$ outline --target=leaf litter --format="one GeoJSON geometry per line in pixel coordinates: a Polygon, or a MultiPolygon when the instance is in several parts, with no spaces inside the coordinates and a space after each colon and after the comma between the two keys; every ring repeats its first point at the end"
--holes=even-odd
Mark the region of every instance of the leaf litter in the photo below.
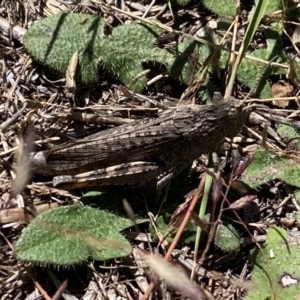
{"type": "MultiPolygon", "coordinates": [[[[211,61],[205,70],[205,65],[211,52],[210,48],[190,41],[191,36],[202,38],[203,30],[211,33],[203,36],[210,42],[226,32],[236,11],[236,1],[227,1],[219,6],[211,5],[211,1],[171,3],[154,2],[153,6],[136,2],[123,2],[119,8],[110,3],[91,1],[76,3],[51,0],[37,4],[5,2],[0,10],[1,60],[1,171],[1,236],[0,291],[1,299],[27,299],[41,295],[65,295],[65,288],[77,298],[88,299],[92,294],[95,299],[105,297],[111,299],[122,298],[140,299],[148,292],[151,277],[156,287],[153,295],[155,299],[177,299],[179,292],[193,299],[228,299],[234,296],[241,300],[248,293],[245,299],[261,299],[277,295],[282,298],[292,299],[298,296],[299,275],[293,265],[297,255],[299,221],[298,144],[299,134],[297,96],[299,77],[299,64],[295,55],[297,51],[296,28],[281,21],[297,20],[298,9],[290,0],[284,8],[279,1],[270,2],[238,71],[233,96],[248,100],[250,117],[239,137],[222,144],[221,159],[229,161],[222,171],[221,179],[213,187],[212,200],[206,210],[211,214],[203,221],[195,213],[172,253],[170,262],[161,261],[173,240],[174,235],[164,235],[173,214],[183,201],[185,193],[195,188],[205,169],[202,165],[207,159],[205,155],[195,162],[188,174],[170,187],[167,198],[172,201],[162,204],[152,187],[123,190],[118,189],[95,191],[81,198],[85,190],[72,194],[49,186],[49,179],[31,175],[27,148],[21,146],[20,133],[34,124],[35,147],[45,148],[116,125],[116,121],[153,116],[163,107],[177,105],[182,94],[193,95],[191,99],[181,99],[181,105],[195,101],[210,102],[215,91],[224,94],[231,70],[227,66],[229,51],[220,51],[218,67],[211,61]],[[52,15],[72,12],[100,16],[105,23],[104,34],[113,39],[115,29],[118,34],[115,52],[104,51],[103,60],[92,61],[95,80],[86,85],[74,79],[81,59],[74,64],[67,60],[63,71],[58,71],[36,61],[23,46],[23,37],[33,24],[52,15]],[[124,50],[129,49],[134,35],[126,35],[126,27],[134,33],[136,18],[156,17],[164,28],[152,27],[162,36],[174,29],[177,33],[165,44],[152,44],[142,49],[133,40],[132,54],[122,57],[124,50]],[[120,199],[127,197],[133,211],[144,220],[139,233],[135,228],[123,232],[111,215],[101,215],[105,208],[124,216],[120,199]],[[82,221],[82,226],[86,226],[95,219],[89,215],[85,221],[82,213],[65,219],[65,226],[60,223],[56,210],[66,211],[78,206],[78,199],[84,203],[83,210],[92,211],[98,215],[93,234],[77,228],[74,221],[82,221]],[[233,229],[239,245],[235,251],[227,251],[226,239],[234,241],[232,236],[212,231],[213,227],[233,229]],[[206,228],[200,240],[200,250],[194,264],[195,223],[206,228]],[[86,246],[112,247],[103,263],[99,253],[94,255],[86,246]],[[184,58],[185,67],[179,64],[173,66],[177,54],[194,44],[184,58]],[[149,258],[143,265],[136,258],[135,250],[143,248],[149,258]],[[138,49],[143,52],[141,62],[129,61],[138,49]],[[156,229],[149,234],[149,225],[145,221],[145,200],[151,225],[156,229]],[[104,218],[109,217],[111,233],[103,233],[104,218]],[[43,254],[46,248],[55,255],[53,261],[43,254]],[[115,249],[126,247],[125,255],[115,254],[115,249]],[[19,245],[24,242],[28,250],[19,253],[19,245]],[[13,157],[17,148],[20,152],[15,167],[13,157]],[[207,26],[212,19],[219,25],[213,29],[207,26]],[[49,221],[38,221],[48,214],[54,218],[49,221]],[[166,241],[157,249],[157,240],[164,237],[166,241]],[[64,244],[64,238],[72,242],[69,250],[64,244]],[[182,78],[184,67],[191,78],[182,78]],[[46,236],[50,240],[46,247],[41,242],[46,236]],[[185,265],[185,272],[178,268],[176,264],[185,265]],[[138,82],[138,93],[131,93],[138,82]],[[26,252],[31,258],[21,259],[26,252]],[[153,247],[157,255],[149,255],[153,247]],[[38,264],[22,264],[21,260],[38,264]],[[220,234],[223,240],[213,240],[220,234]],[[136,269],[140,271],[138,279],[135,275],[136,269]],[[122,247],[114,238],[122,240],[122,247]],[[153,270],[157,277],[149,276],[153,270]],[[60,205],[70,205],[49,210],[60,205]],[[261,99],[271,100],[262,104],[261,99]],[[283,46],[282,37],[287,38],[283,46]],[[38,254],[31,250],[38,248],[38,254]],[[77,119],[72,119],[75,111],[77,119]]],[[[252,4],[241,1],[240,16],[233,40],[227,39],[226,48],[238,47],[243,40],[244,28],[253,13],[252,4]]],[[[192,200],[191,195],[186,197],[171,231],[176,231],[192,200]]],[[[83,27],[89,19],[82,17],[80,21],[83,27]]],[[[29,138],[27,146],[31,147],[33,138],[29,138]]],[[[258,8],[262,1],[255,1],[258,8]]]]}

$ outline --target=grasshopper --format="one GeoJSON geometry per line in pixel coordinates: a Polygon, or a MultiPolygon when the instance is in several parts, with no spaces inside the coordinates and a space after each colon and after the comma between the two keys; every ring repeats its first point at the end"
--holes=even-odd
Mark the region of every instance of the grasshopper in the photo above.
{"type": "Polygon", "coordinates": [[[143,184],[157,178],[166,171],[170,178],[190,164],[204,152],[215,151],[226,137],[232,138],[239,133],[245,121],[246,113],[243,105],[239,100],[231,99],[227,101],[223,100],[211,105],[187,105],[169,109],[160,114],[157,118],[145,120],[139,120],[100,132],[81,139],[67,142],[52,149],[33,153],[32,160],[35,172],[49,176],[54,176],[53,185],[67,190],[84,187],[102,185],[143,184]]]}

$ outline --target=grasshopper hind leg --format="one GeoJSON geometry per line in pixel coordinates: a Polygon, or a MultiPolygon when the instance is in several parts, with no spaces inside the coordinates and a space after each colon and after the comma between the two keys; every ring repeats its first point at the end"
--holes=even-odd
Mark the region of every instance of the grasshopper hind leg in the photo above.
{"type": "Polygon", "coordinates": [[[153,162],[138,161],[138,162],[120,164],[115,166],[96,170],[95,171],[87,172],[76,175],[67,175],[55,176],[53,179],[53,186],[59,188],[67,190],[71,190],[84,187],[88,187],[106,185],[127,185],[144,184],[156,178],[165,171],[164,167],[158,165],[157,163],[153,162]]]}

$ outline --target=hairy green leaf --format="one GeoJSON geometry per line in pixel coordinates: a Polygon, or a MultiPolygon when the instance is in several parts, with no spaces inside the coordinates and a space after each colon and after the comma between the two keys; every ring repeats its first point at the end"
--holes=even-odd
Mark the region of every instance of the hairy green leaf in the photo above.
{"type": "Polygon", "coordinates": [[[236,12],[236,0],[202,0],[203,5],[208,9],[213,12],[219,15],[220,16],[235,16],[236,12]]]}
{"type": "MultiPolygon", "coordinates": [[[[24,38],[24,44],[28,51],[40,62],[62,73],[66,72],[70,60],[73,54],[77,51],[79,55],[79,61],[76,74],[76,80],[86,83],[96,80],[98,63],[102,63],[107,71],[118,77],[126,85],[135,91],[140,91],[146,87],[146,76],[142,74],[143,68],[143,64],[148,62],[157,63],[164,65],[173,77],[183,82],[187,82],[187,72],[190,57],[194,50],[197,43],[193,39],[188,39],[170,49],[159,48],[155,43],[156,39],[164,32],[156,26],[142,23],[133,23],[119,26],[113,29],[111,35],[104,35],[105,22],[97,16],[85,14],[61,14],[40,20],[30,27],[24,38]]],[[[201,62],[209,53],[209,48],[205,46],[201,46],[199,52],[199,60],[194,66],[196,70],[199,69],[201,62]]]]}
{"type": "MultiPolygon", "coordinates": [[[[272,93],[271,88],[268,82],[269,78],[272,74],[277,74],[283,72],[279,68],[275,68],[266,64],[262,63],[258,60],[256,61],[248,58],[244,58],[240,65],[237,74],[237,79],[250,88],[253,89],[253,93],[261,98],[272,98],[272,93]]],[[[276,24],[271,28],[264,30],[267,40],[267,48],[254,50],[250,55],[254,57],[268,61],[273,60],[273,61],[282,63],[286,61],[283,51],[282,40],[281,42],[282,27],[276,24]]]]}
{"type": "Polygon", "coordinates": [[[287,123],[280,123],[277,130],[278,133],[284,140],[289,146],[291,148],[295,148],[300,149],[300,137],[298,133],[295,129],[294,127],[287,123]]]}
{"type": "Polygon", "coordinates": [[[290,158],[286,156],[277,154],[271,151],[263,149],[259,149],[256,153],[254,158],[246,170],[244,174],[243,181],[251,187],[255,188],[260,185],[274,179],[280,179],[288,184],[296,187],[300,187],[300,181],[299,183],[300,173],[300,167],[299,163],[290,158]]]}
{"type": "Polygon", "coordinates": [[[244,300],[271,299],[296,299],[299,294],[300,274],[299,266],[297,262],[300,254],[299,242],[299,238],[292,237],[290,234],[289,237],[284,229],[277,227],[271,227],[268,231],[265,247],[261,250],[257,249],[253,252],[251,256],[254,267],[252,274],[252,279],[258,288],[249,291],[244,300]]]}
{"type": "Polygon", "coordinates": [[[93,82],[97,78],[97,73],[99,57],[97,51],[105,42],[104,28],[105,24],[103,20],[96,16],[85,14],[58,14],[38,21],[34,25],[29,28],[24,37],[24,44],[27,50],[40,62],[62,73],[66,72],[70,60],[75,52],[78,51],[79,59],[76,75],[76,80],[85,83],[93,82]]]}
{"type": "Polygon", "coordinates": [[[106,260],[118,257],[128,256],[131,252],[131,248],[130,243],[118,232],[121,230],[132,225],[130,220],[118,216],[112,213],[77,204],[75,205],[56,208],[45,212],[39,215],[28,226],[23,232],[17,243],[15,250],[15,254],[18,260],[44,265],[50,264],[67,266],[81,263],[89,258],[93,260],[106,260]]]}

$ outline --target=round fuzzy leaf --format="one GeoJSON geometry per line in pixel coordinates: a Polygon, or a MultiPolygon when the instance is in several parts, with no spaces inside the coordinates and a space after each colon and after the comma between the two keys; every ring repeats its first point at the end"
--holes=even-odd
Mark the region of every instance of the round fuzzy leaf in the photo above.
{"type": "MultiPolygon", "coordinates": [[[[112,33],[109,37],[104,35],[104,28],[105,24],[103,20],[96,16],[84,14],[61,14],[40,20],[30,27],[24,38],[24,44],[27,50],[40,62],[62,73],[66,72],[70,61],[74,53],[78,52],[79,58],[75,78],[78,82],[88,83],[96,80],[98,63],[101,62],[107,71],[114,75],[118,76],[120,80],[132,90],[139,92],[145,88],[147,80],[143,71],[143,63],[148,62],[163,64],[168,70],[171,76],[183,82],[187,82],[187,71],[189,64],[189,60],[194,51],[197,43],[191,39],[187,39],[178,45],[171,49],[165,49],[158,47],[155,43],[157,39],[163,32],[161,29],[153,25],[138,23],[125,24],[114,28],[112,33]]],[[[209,53],[209,47],[199,46],[199,55],[194,56],[200,58],[193,65],[196,72],[199,68],[202,62],[209,53]]]]}
{"type": "Polygon", "coordinates": [[[17,259],[22,261],[31,262],[43,265],[50,264],[67,266],[80,263],[90,258],[94,260],[106,260],[118,257],[128,256],[131,252],[131,248],[130,243],[117,231],[128,226],[130,221],[108,212],[81,205],[73,205],[71,206],[61,207],[47,211],[39,215],[23,232],[17,243],[15,251],[17,259]]]}
{"type": "Polygon", "coordinates": [[[216,231],[214,241],[215,245],[217,246],[224,251],[229,252],[233,251],[237,251],[240,247],[239,236],[236,230],[231,224],[227,224],[226,226],[222,224],[219,224],[216,229],[216,231]]]}
{"type": "MultiPolygon", "coordinates": [[[[161,29],[153,25],[138,23],[133,23],[125,25],[119,26],[114,29],[110,38],[103,49],[99,53],[99,57],[101,56],[104,65],[106,69],[111,71],[119,77],[121,81],[135,91],[140,91],[146,87],[146,77],[142,74],[143,68],[142,64],[146,62],[158,63],[164,65],[168,70],[171,76],[183,82],[187,82],[187,70],[189,63],[189,59],[193,52],[197,43],[191,39],[188,39],[170,49],[163,49],[155,45],[156,40],[163,32],[161,29]]],[[[199,49],[198,60],[194,67],[197,71],[201,64],[201,60],[205,59],[209,54],[209,48],[202,45],[199,49]]]]}
{"type": "Polygon", "coordinates": [[[40,62],[62,73],[66,72],[70,60],[75,52],[78,51],[79,59],[76,75],[76,80],[86,83],[92,82],[96,79],[97,75],[99,56],[98,58],[95,50],[102,46],[104,34],[103,31],[105,21],[96,16],[85,14],[70,14],[60,14],[40,20],[30,27],[24,37],[24,44],[27,50],[40,62]]]}
{"type": "Polygon", "coordinates": [[[221,16],[235,16],[236,12],[236,0],[202,0],[203,5],[208,9],[213,12],[221,16]]]}
{"type": "Polygon", "coordinates": [[[252,279],[257,287],[257,288],[248,291],[248,295],[244,298],[245,300],[268,299],[273,298],[269,295],[274,295],[274,299],[295,299],[299,298],[300,272],[298,260],[300,255],[299,238],[295,234],[294,237],[291,230],[288,234],[283,228],[277,227],[269,227],[264,249],[260,249],[256,248],[251,255],[252,265],[253,263],[252,279]]]}
{"type": "MultiPolygon", "coordinates": [[[[248,58],[244,58],[241,63],[238,70],[237,77],[239,81],[240,81],[251,89],[253,94],[258,96],[261,98],[268,98],[272,97],[272,91],[268,81],[271,75],[277,74],[281,74],[283,70],[273,67],[267,66],[258,61],[251,60],[248,58]]],[[[276,24],[272,24],[272,26],[264,31],[264,33],[267,39],[267,49],[258,49],[252,52],[251,51],[251,56],[261,59],[269,61],[276,58],[275,62],[283,63],[287,60],[283,51],[282,40],[281,36],[282,34],[282,26],[276,24]]]]}
{"type": "Polygon", "coordinates": [[[102,54],[104,64],[106,69],[111,71],[119,77],[123,83],[124,83],[132,89],[140,92],[146,85],[146,77],[142,76],[134,82],[132,82],[143,70],[142,63],[148,61],[155,61],[163,56],[166,51],[154,46],[156,39],[162,34],[162,30],[154,26],[144,24],[132,23],[125,25],[116,27],[113,31],[105,50],[102,54]]]}
{"type": "Polygon", "coordinates": [[[300,173],[300,167],[298,161],[283,155],[279,155],[274,152],[262,149],[258,149],[253,159],[244,173],[243,182],[247,183],[251,188],[255,188],[258,186],[271,180],[279,179],[292,186],[300,187],[299,181],[300,173]]]}

